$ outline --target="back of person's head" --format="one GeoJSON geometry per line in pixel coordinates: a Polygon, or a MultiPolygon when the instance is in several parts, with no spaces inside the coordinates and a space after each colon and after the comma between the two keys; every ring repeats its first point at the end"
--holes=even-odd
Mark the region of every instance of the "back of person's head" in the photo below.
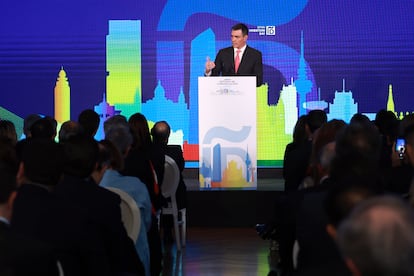
{"type": "Polygon", "coordinates": [[[314,184],[319,184],[324,177],[329,176],[332,161],[335,155],[335,149],[336,145],[335,140],[338,132],[346,126],[346,123],[342,120],[334,119],[322,125],[315,133],[312,143],[312,148],[308,173],[312,179],[314,184]]]}
{"type": "Polygon", "coordinates": [[[63,152],[61,146],[52,140],[50,139],[37,139],[33,138],[26,141],[23,145],[21,160],[24,167],[24,176],[31,182],[52,186],[56,185],[61,176],[63,168],[63,152]]]}
{"type": "Polygon", "coordinates": [[[84,135],[88,136],[93,138],[97,131],[99,127],[100,119],[99,114],[94,111],[94,110],[90,109],[86,109],[81,112],[78,117],[78,123],[81,125],[84,135]]]}
{"type": "Polygon", "coordinates": [[[33,123],[30,129],[31,135],[32,138],[41,139],[48,139],[53,140],[56,135],[56,130],[57,124],[55,120],[53,118],[49,117],[45,117],[38,120],[33,123]]]}
{"type": "Polygon", "coordinates": [[[375,118],[375,124],[378,128],[379,132],[383,135],[387,135],[385,136],[392,135],[392,136],[396,135],[398,123],[398,120],[394,112],[385,110],[386,109],[381,109],[383,110],[378,111],[375,118]]]}
{"type": "Polygon", "coordinates": [[[371,178],[374,184],[378,178],[378,173],[381,142],[379,133],[376,127],[371,123],[367,124],[352,124],[348,125],[338,133],[336,141],[336,155],[332,164],[331,176],[338,179],[349,174],[355,177],[363,177],[369,179],[371,178]]]}
{"type": "Polygon", "coordinates": [[[33,123],[42,118],[40,115],[36,114],[31,114],[24,118],[23,127],[23,132],[27,138],[31,137],[31,133],[30,129],[33,124],[33,123]]]}
{"type": "Polygon", "coordinates": [[[114,115],[106,120],[104,123],[103,128],[104,126],[104,133],[106,134],[110,128],[114,126],[123,125],[129,127],[128,122],[125,116],[121,115],[114,115]]]}
{"type": "Polygon", "coordinates": [[[414,113],[411,113],[407,115],[400,121],[399,127],[399,131],[398,132],[400,136],[403,136],[405,133],[407,128],[414,125],[414,113]]]}
{"type": "Polygon", "coordinates": [[[153,142],[159,144],[167,144],[171,131],[169,124],[165,121],[158,121],[160,122],[156,122],[151,130],[151,134],[153,139],[153,142]]]}
{"type": "Polygon", "coordinates": [[[414,123],[413,125],[409,125],[404,129],[404,133],[403,136],[405,140],[406,145],[405,146],[405,153],[411,163],[412,166],[414,166],[414,123]]]}
{"type": "Polygon", "coordinates": [[[371,121],[368,116],[365,115],[361,113],[357,113],[355,114],[351,117],[350,124],[361,123],[363,124],[371,122],[371,121]]]}
{"type": "Polygon", "coordinates": [[[307,124],[311,133],[313,133],[318,129],[324,124],[327,122],[327,114],[322,110],[311,110],[307,115],[307,124]]]}
{"type": "Polygon", "coordinates": [[[98,158],[99,149],[96,141],[91,137],[82,135],[78,135],[69,138],[63,145],[64,151],[65,162],[64,167],[64,173],[70,175],[78,177],[83,178],[89,177],[92,172],[95,168],[98,158]]]}
{"type": "Polygon", "coordinates": [[[59,131],[58,137],[60,143],[63,143],[69,139],[70,137],[75,136],[81,134],[81,128],[79,123],[74,121],[73,121],[70,120],[63,123],[59,131]]]}
{"type": "Polygon", "coordinates": [[[315,161],[320,154],[323,147],[329,143],[334,142],[339,131],[341,131],[346,125],[346,124],[343,120],[333,119],[328,122],[323,124],[319,129],[316,135],[313,140],[312,153],[311,161],[315,161]]]}
{"type": "Polygon", "coordinates": [[[301,144],[309,140],[308,134],[306,130],[307,119],[307,115],[301,115],[298,119],[294,127],[293,134],[293,143],[301,144]]]}
{"type": "Polygon", "coordinates": [[[108,166],[112,169],[118,171],[122,171],[124,164],[124,160],[120,152],[116,146],[109,140],[105,139],[100,141],[99,144],[100,157],[98,162],[98,166],[103,167],[104,165],[108,166]]]}
{"type": "Polygon", "coordinates": [[[110,127],[106,134],[105,135],[105,139],[111,141],[122,155],[126,156],[128,152],[131,147],[133,140],[133,138],[129,128],[128,125],[121,124],[114,126],[110,127]]]}
{"type": "Polygon", "coordinates": [[[340,250],[349,264],[352,262],[351,270],[358,271],[359,275],[366,276],[413,275],[414,267],[414,215],[412,207],[398,197],[384,196],[379,197],[375,197],[362,201],[340,225],[337,232],[337,239],[340,250]]]}
{"type": "Polygon", "coordinates": [[[133,137],[134,141],[133,142],[133,148],[138,149],[142,149],[149,146],[152,142],[148,124],[146,117],[141,113],[135,113],[129,118],[128,123],[130,127],[133,137]]]}
{"type": "Polygon", "coordinates": [[[364,200],[373,196],[377,194],[374,190],[363,182],[363,179],[359,179],[352,176],[344,176],[343,178],[332,184],[323,202],[324,208],[326,214],[328,219],[328,223],[332,225],[337,228],[342,221],[349,215],[355,206],[364,200]]]}
{"type": "Polygon", "coordinates": [[[15,126],[12,121],[6,120],[0,120],[0,138],[3,139],[8,139],[14,144],[18,143],[17,142],[17,135],[16,131],[15,126]]]}
{"type": "Polygon", "coordinates": [[[237,30],[241,30],[243,35],[243,36],[248,35],[249,31],[247,26],[246,25],[242,23],[238,23],[238,24],[233,25],[231,29],[236,31],[237,30]]]}

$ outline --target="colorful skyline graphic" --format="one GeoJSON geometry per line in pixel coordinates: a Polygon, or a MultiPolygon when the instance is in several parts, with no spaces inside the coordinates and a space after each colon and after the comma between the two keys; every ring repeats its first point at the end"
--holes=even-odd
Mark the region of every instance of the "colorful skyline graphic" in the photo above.
{"type": "MultiPolygon", "coordinates": [[[[233,12],[230,8],[233,2],[165,0],[149,4],[139,0],[120,3],[105,0],[101,12],[89,12],[96,8],[92,3],[75,0],[67,3],[64,9],[52,5],[40,4],[33,7],[28,0],[19,3],[9,2],[0,5],[6,11],[0,19],[1,32],[0,39],[0,118],[13,120],[20,135],[24,116],[29,114],[54,115],[59,122],[69,119],[76,120],[80,110],[93,107],[101,116],[102,121],[117,113],[127,116],[140,111],[151,121],[168,120],[174,130],[170,143],[183,145],[188,167],[198,167],[198,111],[197,78],[202,75],[206,57],[214,58],[218,49],[229,46],[229,28],[236,22],[245,22],[251,29],[248,44],[262,51],[265,68],[264,84],[257,89],[257,114],[258,166],[281,166],[285,147],[292,139],[293,126],[299,116],[313,109],[325,109],[329,119],[338,118],[348,121],[355,112],[362,112],[372,119],[380,108],[385,108],[394,112],[400,119],[414,110],[410,92],[413,86],[414,64],[411,54],[414,48],[413,29],[414,19],[409,11],[414,8],[413,2],[367,2],[341,1],[328,5],[323,0],[295,1],[295,5],[282,1],[245,1],[241,12],[233,12]],[[370,14],[361,14],[360,10],[371,10],[370,14]],[[267,35],[267,28],[273,29],[272,35],[267,35]]],[[[104,137],[101,129],[97,136],[104,137]]]]}

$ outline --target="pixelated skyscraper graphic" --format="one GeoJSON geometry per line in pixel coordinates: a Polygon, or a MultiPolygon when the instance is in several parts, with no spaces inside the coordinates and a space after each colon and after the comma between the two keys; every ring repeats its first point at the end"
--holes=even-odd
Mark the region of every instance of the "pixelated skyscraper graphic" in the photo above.
{"type": "Polygon", "coordinates": [[[345,91],[345,80],[343,80],[343,86],[342,91],[335,91],[335,96],[332,104],[329,104],[329,113],[327,114],[328,120],[337,119],[341,119],[348,123],[354,114],[358,113],[358,104],[354,101],[352,91],[345,91]]]}
{"type": "Polygon", "coordinates": [[[300,55],[298,73],[298,78],[295,82],[295,84],[297,91],[299,95],[299,115],[303,115],[306,114],[306,109],[304,108],[304,104],[306,101],[306,96],[310,91],[311,93],[312,85],[312,81],[308,79],[307,72],[306,62],[304,56],[304,47],[303,30],[301,33],[300,55]]]}
{"type": "Polygon", "coordinates": [[[107,100],[109,104],[113,105],[122,111],[122,115],[129,117],[134,113],[141,111],[141,98],[142,88],[141,65],[141,20],[109,20],[109,33],[106,38],[106,62],[108,75],[107,78],[107,100]]]}
{"type": "Polygon", "coordinates": [[[100,122],[99,127],[96,134],[94,138],[99,141],[105,138],[104,130],[103,126],[105,121],[109,118],[115,115],[119,115],[121,112],[120,110],[116,110],[114,106],[110,105],[106,100],[106,97],[104,92],[102,102],[97,105],[94,106],[94,111],[98,114],[100,118],[100,122]]]}
{"type": "MultiPolygon", "coordinates": [[[[154,97],[148,100],[142,104],[142,113],[146,116],[147,120],[154,122],[164,120],[168,121],[171,128],[174,132],[181,130],[183,133],[183,139],[186,140],[188,136],[189,122],[189,111],[186,104],[185,99],[184,93],[182,88],[179,89],[178,101],[175,102],[167,98],[166,92],[163,86],[161,81],[159,81],[154,91],[154,97]]],[[[181,141],[181,145],[184,143],[181,141]]]]}

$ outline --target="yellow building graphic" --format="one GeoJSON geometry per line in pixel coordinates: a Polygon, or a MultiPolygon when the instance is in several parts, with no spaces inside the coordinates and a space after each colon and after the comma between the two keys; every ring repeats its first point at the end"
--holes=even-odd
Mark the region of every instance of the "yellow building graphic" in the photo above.
{"type": "Polygon", "coordinates": [[[58,76],[54,90],[54,116],[57,122],[61,124],[66,121],[70,120],[70,87],[66,73],[62,66],[58,76]]]}

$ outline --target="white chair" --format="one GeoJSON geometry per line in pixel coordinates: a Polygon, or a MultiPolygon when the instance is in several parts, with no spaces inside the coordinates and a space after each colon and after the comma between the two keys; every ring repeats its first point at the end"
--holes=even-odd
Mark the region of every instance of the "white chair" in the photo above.
{"type": "Polygon", "coordinates": [[[185,247],[186,241],[186,210],[185,208],[178,210],[176,198],[176,192],[180,179],[180,172],[178,167],[174,160],[170,156],[166,155],[165,158],[165,162],[164,166],[165,168],[163,181],[161,187],[161,191],[162,195],[166,198],[168,202],[168,206],[161,209],[161,215],[172,215],[173,219],[175,238],[177,250],[181,250],[181,247],[185,247]],[[181,228],[181,236],[180,233],[179,228],[181,228]]]}
{"type": "Polygon", "coordinates": [[[130,195],[124,191],[120,189],[112,187],[105,187],[109,190],[117,194],[121,197],[121,210],[122,220],[129,237],[136,243],[140,229],[141,223],[141,217],[140,210],[134,199],[130,195]]]}

